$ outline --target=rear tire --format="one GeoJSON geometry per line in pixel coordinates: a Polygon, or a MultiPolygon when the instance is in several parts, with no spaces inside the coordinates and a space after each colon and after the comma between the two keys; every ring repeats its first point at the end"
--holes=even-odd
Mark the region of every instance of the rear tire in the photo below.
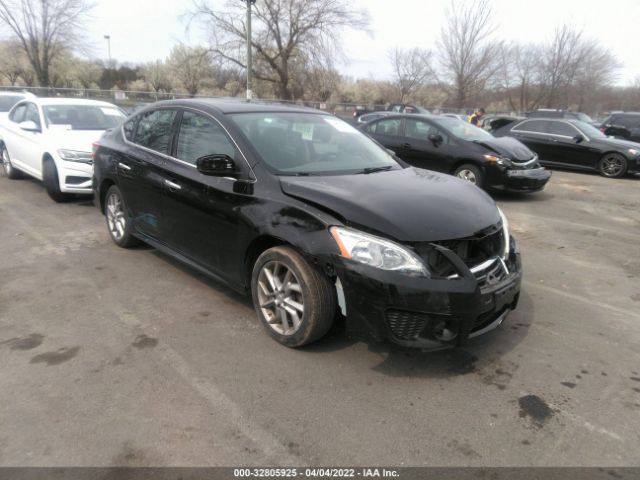
{"type": "Polygon", "coordinates": [[[111,238],[115,244],[123,248],[129,248],[140,244],[142,242],[132,234],[133,226],[131,218],[128,213],[124,199],[119,189],[116,185],[112,185],[107,191],[104,202],[105,217],[109,233],[111,238]]]}
{"type": "Polygon", "coordinates": [[[320,339],[328,332],[333,323],[336,311],[336,296],[330,280],[316,267],[312,265],[291,247],[279,246],[264,251],[257,260],[253,268],[251,285],[254,308],[261,322],[271,337],[283,345],[294,348],[304,346],[320,339]]]}
{"type": "Polygon", "coordinates": [[[479,187],[479,188],[483,188],[484,182],[483,174],[480,168],[472,164],[464,164],[456,168],[454,175],[459,178],[475,185],[479,187]]]}
{"type": "Polygon", "coordinates": [[[43,182],[47,192],[51,199],[58,203],[66,202],[74,198],[74,194],[63,193],[60,188],[58,172],[54,161],[50,158],[46,158],[43,162],[43,182]]]}
{"type": "Polygon", "coordinates": [[[13,180],[23,178],[23,174],[12,165],[8,150],[5,145],[2,145],[1,150],[1,154],[3,169],[5,174],[8,178],[13,180]]]}
{"type": "Polygon", "coordinates": [[[608,153],[602,157],[599,163],[599,170],[602,175],[609,178],[620,178],[627,174],[627,160],[623,155],[616,153],[608,153]]]}

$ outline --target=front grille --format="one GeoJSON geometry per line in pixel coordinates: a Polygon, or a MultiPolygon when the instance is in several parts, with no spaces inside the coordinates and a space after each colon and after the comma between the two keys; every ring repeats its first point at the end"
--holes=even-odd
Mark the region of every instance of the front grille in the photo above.
{"type": "Polygon", "coordinates": [[[433,248],[434,244],[447,248],[454,253],[470,268],[478,265],[492,258],[501,256],[504,250],[504,233],[501,222],[481,231],[470,237],[460,239],[416,244],[415,248],[419,255],[424,259],[433,275],[437,277],[448,277],[459,273],[446,257],[433,248]]]}
{"type": "Polygon", "coordinates": [[[386,311],[386,317],[389,328],[395,337],[401,340],[414,340],[425,328],[429,320],[429,316],[427,314],[401,310],[391,309],[386,311]]]}

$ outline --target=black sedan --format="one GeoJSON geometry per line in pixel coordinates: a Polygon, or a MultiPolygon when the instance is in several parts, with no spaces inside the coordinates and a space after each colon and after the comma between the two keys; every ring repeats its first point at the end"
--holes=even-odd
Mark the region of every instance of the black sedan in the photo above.
{"type": "Polygon", "coordinates": [[[402,345],[433,349],[463,345],[469,339],[497,327],[518,302],[522,268],[516,242],[510,235],[507,221],[490,197],[476,187],[451,176],[409,167],[345,122],[316,110],[225,101],[196,99],[159,102],[130,117],[122,127],[106,133],[94,147],[95,169],[94,187],[96,203],[105,215],[109,235],[118,246],[131,247],[141,240],[241,292],[251,293],[257,315],[271,337],[285,345],[296,348],[319,339],[328,331],[338,310],[346,317],[348,332],[383,339],[388,338],[402,345]]]}
{"type": "Polygon", "coordinates": [[[451,117],[424,115],[397,115],[370,122],[359,128],[381,144],[395,152],[397,156],[413,166],[451,174],[484,188],[491,189],[529,192],[542,190],[552,175],[540,165],[536,155],[524,145],[512,139],[497,139],[487,132],[466,122],[451,117]]]}
{"type": "Polygon", "coordinates": [[[538,154],[541,163],[545,165],[584,170],[595,170],[607,177],[618,178],[632,172],[640,172],[640,144],[623,140],[608,137],[598,129],[587,123],[577,120],[555,119],[529,119],[509,125],[493,133],[497,137],[508,136],[519,140],[538,154]]]}

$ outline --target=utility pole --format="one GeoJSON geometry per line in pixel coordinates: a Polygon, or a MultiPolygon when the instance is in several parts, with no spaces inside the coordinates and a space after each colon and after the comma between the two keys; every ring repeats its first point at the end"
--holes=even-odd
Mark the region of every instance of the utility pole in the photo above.
{"type": "Polygon", "coordinates": [[[255,4],[256,0],[246,0],[247,8],[247,21],[246,19],[247,27],[247,75],[246,98],[247,101],[251,101],[252,97],[251,83],[252,61],[252,49],[251,40],[252,36],[251,31],[251,22],[252,18],[251,9],[252,4],[255,4]]]}
{"type": "Polygon", "coordinates": [[[111,38],[110,35],[104,35],[104,39],[107,40],[108,54],[108,64],[109,74],[110,88],[114,87],[113,86],[112,69],[111,50],[110,43],[111,38]]]}

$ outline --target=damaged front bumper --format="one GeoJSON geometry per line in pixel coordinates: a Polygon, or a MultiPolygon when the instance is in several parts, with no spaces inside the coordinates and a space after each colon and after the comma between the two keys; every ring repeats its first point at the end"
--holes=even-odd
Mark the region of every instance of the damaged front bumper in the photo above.
{"type": "Polygon", "coordinates": [[[372,338],[376,340],[388,339],[402,346],[433,350],[463,346],[469,339],[483,334],[499,326],[510,311],[516,308],[518,302],[522,275],[520,256],[515,241],[511,238],[511,249],[507,258],[494,257],[474,267],[468,267],[452,252],[444,248],[439,249],[455,266],[459,273],[445,278],[433,278],[415,277],[396,272],[380,270],[352,262],[342,261],[336,266],[338,298],[340,307],[347,319],[347,333],[351,336],[372,338]]]}

